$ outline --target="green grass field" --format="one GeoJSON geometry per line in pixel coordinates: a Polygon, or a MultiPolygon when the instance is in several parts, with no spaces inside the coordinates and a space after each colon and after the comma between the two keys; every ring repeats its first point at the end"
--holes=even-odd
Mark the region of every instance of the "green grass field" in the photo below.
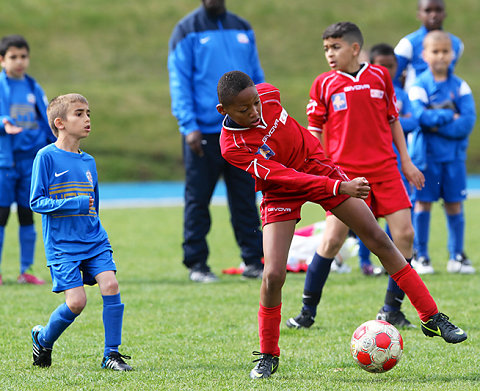
{"type": "MultiPolygon", "coordinates": [[[[200,0],[181,0],[169,1],[149,0],[133,1],[87,0],[80,2],[57,0],[18,0],[2,2],[0,15],[0,36],[15,33],[24,34],[31,44],[31,63],[30,72],[44,88],[49,98],[69,92],[83,93],[89,100],[92,112],[92,135],[85,141],[84,148],[95,156],[102,181],[143,180],[177,180],[183,177],[181,161],[181,141],[176,121],[171,114],[167,66],[168,41],[172,30],[178,20],[200,5],[200,0]]],[[[329,24],[343,20],[351,20],[359,25],[365,37],[365,46],[367,50],[376,43],[385,42],[394,45],[404,36],[420,27],[416,16],[416,0],[392,1],[364,0],[346,0],[339,2],[320,0],[267,0],[257,1],[227,0],[228,9],[249,20],[256,33],[259,55],[268,82],[272,83],[282,90],[282,100],[288,112],[302,124],[306,124],[305,108],[310,87],[315,77],[328,69],[322,50],[321,34],[329,24]]],[[[478,71],[480,23],[480,2],[476,0],[447,1],[447,17],[444,24],[446,29],[461,37],[465,44],[465,52],[457,67],[457,73],[469,83],[475,95],[480,89],[478,71]]],[[[480,172],[480,134],[477,126],[471,137],[468,161],[469,172],[480,172]]],[[[477,111],[480,111],[480,97],[477,97],[477,111]]]]}
{"type": "MultiPolygon", "coordinates": [[[[4,283],[0,288],[0,390],[334,390],[478,390],[480,386],[480,327],[480,295],[478,274],[472,276],[450,275],[445,270],[447,261],[444,217],[439,206],[435,204],[430,249],[436,274],[424,278],[442,311],[469,333],[469,339],[460,345],[448,345],[438,338],[426,339],[419,329],[402,331],[405,345],[402,360],[393,370],[385,374],[370,374],[358,368],[349,355],[350,336],[359,324],[374,317],[383,302],[387,278],[364,277],[358,269],[357,259],[350,259],[351,274],[331,274],[326,287],[315,325],[310,330],[290,331],[284,324],[286,317],[296,315],[300,308],[304,274],[288,274],[283,295],[283,314],[280,343],[282,352],[279,370],[270,380],[253,382],[247,377],[252,365],[251,351],[258,350],[257,319],[260,281],[242,281],[239,276],[221,276],[219,284],[200,285],[189,282],[186,269],[181,265],[181,207],[121,210],[104,210],[100,215],[114,247],[122,298],[126,306],[121,352],[133,356],[129,362],[136,368],[132,373],[118,373],[102,370],[99,365],[103,351],[102,301],[97,287],[87,287],[88,304],[84,311],[54,345],[52,368],[44,369],[32,367],[30,332],[33,325],[46,323],[51,312],[64,300],[62,295],[52,294],[49,273],[45,263],[42,240],[38,241],[36,268],[38,274],[50,282],[44,286],[23,286],[15,282],[18,272],[18,253],[16,215],[12,215],[7,228],[2,267],[4,283]]],[[[231,232],[226,206],[213,206],[212,210],[214,223],[209,238],[211,249],[210,266],[219,274],[223,268],[240,265],[240,258],[231,232]]],[[[478,236],[480,221],[473,217],[480,215],[480,199],[473,199],[466,202],[467,224],[466,247],[478,271],[480,247],[478,236]]],[[[318,206],[307,204],[304,208],[301,226],[323,219],[323,213],[318,206]]],[[[403,309],[410,320],[418,322],[415,310],[407,301],[403,309]]],[[[37,224],[40,232],[40,219],[37,215],[37,224]]]]}

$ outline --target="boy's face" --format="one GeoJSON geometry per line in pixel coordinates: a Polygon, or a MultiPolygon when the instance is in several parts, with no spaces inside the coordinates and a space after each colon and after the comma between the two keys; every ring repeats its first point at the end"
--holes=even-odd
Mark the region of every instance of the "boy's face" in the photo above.
{"type": "Polygon", "coordinates": [[[217,105],[217,110],[220,114],[224,115],[228,114],[230,118],[240,126],[248,128],[254,128],[260,125],[262,120],[261,118],[262,108],[259,96],[255,86],[250,86],[241,91],[237,96],[232,98],[232,103],[225,106],[221,104],[217,105]]]}
{"type": "Polygon", "coordinates": [[[55,120],[55,124],[59,130],[59,134],[62,134],[66,137],[78,140],[85,138],[88,136],[91,130],[90,119],[90,111],[87,104],[79,102],[75,102],[70,104],[67,112],[66,119],[56,118],[55,120]]]}
{"type": "Polygon", "coordinates": [[[359,66],[358,57],[360,50],[360,46],[357,42],[350,43],[341,38],[328,38],[323,40],[323,45],[326,59],[331,69],[352,73],[358,71],[359,66]]]}
{"type": "Polygon", "coordinates": [[[4,56],[2,58],[0,55],[1,65],[7,75],[12,78],[19,79],[23,78],[28,67],[30,59],[28,50],[24,47],[22,48],[18,48],[13,46],[8,48],[4,56]]]}
{"type": "Polygon", "coordinates": [[[391,78],[393,79],[396,73],[397,67],[397,63],[395,55],[378,55],[374,57],[373,62],[374,65],[380,65],[386,67],[389,72],[391,78]]]}
{"type": "Polygon", "coordinates": [[[423,58],[428,65],[434,75],[443,76],[447,75],[449,67],[453,59],[453,52],[450,39],[446,39],[434,40],[425,40],[423,54],[423,58]]]}
{"type": "Polygon", "coordinates": [[[421,22],[429,31],[441,29],[446,15],[444,4],[442,0],[422,0],[419,4],[417,15],[418,18],[421,22]]]}

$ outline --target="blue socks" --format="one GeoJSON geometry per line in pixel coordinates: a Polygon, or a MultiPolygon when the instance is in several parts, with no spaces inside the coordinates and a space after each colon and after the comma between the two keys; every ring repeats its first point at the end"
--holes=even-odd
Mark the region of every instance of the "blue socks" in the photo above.
{"type": "Polygon", "coordinates": [[[68,326],[71,324],[78,315],[73,313],[69,308],[66,303],[62,303],[51,315],[48,323],[45,327],[39,334],[38,339],[41,345],[46,348],[52,348],[54,343],[68,326]]]}
{"type": "Polygon", "coordinates": [[[19,226],[20,257],[20,274],[25,273],[28,269],[34,262],[34,254],[36,237],[36,233],[34,225],[19,226]]]}
{"type": "Polygon", "coordinates": [[[325,258],[316,253],[315,254],[307,270],[304,288],[303,299],[303,308],[309,310],[312,316],[315,317],[317,307],[321,297],[322,291],[328,277],[333,258],[325,258]]]}
{"type": "Polygon", "coordinates": [[[448,235],[448,248],[450,259],[455,259],[456,254],[460,254],[463,252],[464,240],[464,234],[465,222],[464,215],[463,211],[456,215],[446,215],[447,219],[448,235]]]}
{"type": "Polygon", "coordinates": [[[417,257],[423,256],[428,258],[428,247],[429,233],[430,219],[431,213],[424,211],[422,212],[414,212],[413,217],[413,224],[415,231],[414,243],[414,247],[417,252],[417,257]]]}
{"type": "Polygon", "coordinates": [[[110,352],[114,351],[118,352],[118,347],[121,343],[122,329],[124,306],[121,302],[120,293],[116,294],[117,295],[103,296],[103,319],[105,334],[105,343],[104,356],[107,356],[110,352]]]}

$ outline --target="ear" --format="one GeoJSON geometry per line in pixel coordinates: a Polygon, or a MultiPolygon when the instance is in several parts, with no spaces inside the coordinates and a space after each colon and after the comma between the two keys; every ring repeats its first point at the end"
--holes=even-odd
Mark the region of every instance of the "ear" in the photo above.
{"type": "Polygon", "coordinates": [[[63,120],[61,118],[57,117],[56,119],[55,117],[54,123],[56,128],[59,129],[64,129],[65,127],[63,123],[63,120]]]}
{"type": "Polygon", "coordinates": [[[359,43],[358,42],[354,42],[352,45],[353,52],[354,56],[359,56],[361,52],[361,48],[359,43]]]}
{"type": "Polygon", "coordinates": [[[224,116],[225,115],[228,113],[226,112],[224,106],[221,104],[217,104],[216,108],[219,113],[224,116]]]}

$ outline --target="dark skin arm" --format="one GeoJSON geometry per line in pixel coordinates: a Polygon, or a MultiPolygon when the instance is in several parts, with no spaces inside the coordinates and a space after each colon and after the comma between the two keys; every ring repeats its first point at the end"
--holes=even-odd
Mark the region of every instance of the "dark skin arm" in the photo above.
{"type": "Polygon", "coordinates": [[[193,152],[200,157],[203,157],[204,154],[202,146],[202,134],[199,130],[195,130],[187,135],[185,138],[186,142],[193,152]]]}

